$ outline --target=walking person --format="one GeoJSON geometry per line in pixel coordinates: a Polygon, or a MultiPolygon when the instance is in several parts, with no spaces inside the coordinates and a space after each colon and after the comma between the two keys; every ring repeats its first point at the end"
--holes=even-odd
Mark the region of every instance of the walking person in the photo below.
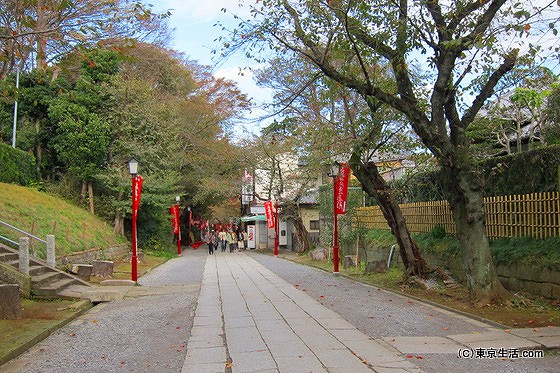
{"type": "Polygon", "coordinates": [[[216,248],[217,244],[217,236],[214,230],[212,230],[208,237],[208,244],[209,254],[214,254],[214,249],[216,248]]]}
{"type": "Polygon", "coordinates": [[[242,229],[241,229],[238,235],[238,247],[240,252],[246,248],[246,244],[245,242],[246,238],[246,234],[244,230],[242,229]]]}
{"type": "Polygon", "coordinates": [[[222,228],[219,233],[218,235],[220,242],[221,247],[221,251],[224,252],[226,251],[227,243],[227,234],[224,228],[222,228]]]}
{"type": "Polygon", "coordinates": [[[229,246],[229,251],[230,253],[234,252],[237,240],[237,235],[233,230],[229,230],[226,236],[227,242],[229,246]]]}

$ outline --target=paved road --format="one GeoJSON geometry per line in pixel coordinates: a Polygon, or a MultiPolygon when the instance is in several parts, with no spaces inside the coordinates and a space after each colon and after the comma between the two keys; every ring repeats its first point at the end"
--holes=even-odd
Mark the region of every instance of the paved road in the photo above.
{"type": "Polygon", "coordinates": [[[171,260],[139,279],[140,286],[133,290],[151,289],[147,293],[138,292],[139,296],[126,295],[125,300],[99,304],[87,313],[69,324],[10,363],[0,369],[4,373],[18,372],[33,373],[70,372],[74,373],[109,372],[181,372],[186,354],[186,346],[192,324],[193,314],[199,292],[206,255],[205,251],[188,250],[182,257],[171,260]]]}
{"type": "MultiPolygon", "coordinates": [[[[560,371],[560,357],[557,353],[536,359],[458,359],[457,354],[458,350],[471,340],[475,340],[471,345],[475,348],[497,348],[509,342],[499,340],[507,333],[490,334],[497,331],[493,326],[385,291],[342,277],[336,277],[326,272],[270,256],[248,253],[250,257],[256,260],[285,280],[343,317],[365,334],[373,338],[380,338],[401,351],[402,355],[415,362],[424,372],[468,372],[491,372],[495,373],[508,372],[546,372],[555,373],[560,371]]],[[[513,335],[513,342],[531,349],[533,345],[520,341],[513,335]]],[[[536,334],[532,329],[519,331],[520,336],[526,333],[536,334]]],[[[560,339],[557,328],[554,332],[556,344],[560,339]]],[[[537,334],[551,332],[548,330],[541,330],[537,334]]]]}
{"type": "MultiPolygon", "coordinates": [[[[509,344],[513,347],[535,348],[533,330],[514,331],[522,338],[477,321],[329,273],[280,259],[251,252],[208,255],[206,250],[187,250],[181,258],[173,259],[139,280],[141,287],[131,288],[123,300],[99,305],[10,363],[0,368],[2,372],[198,372],[207,357],[196,353],[210,352],[209,346],[215,347],[216,371],[228,373],[278,371],[297,350],[305,351],[297,357],[316,367],[309,371],[340,371],[353,373],[353,369],[328,369],[330,363],[336,366],[337,360],[324,355],[313,337],[326,331],[323,340],[346,345],[332,349],[356,351],[367,344],[364,354],[375,352],[370,362],[380,357],[392,356],[392,362],[403,362],[401,370],[389,370],[370,364],[369,371],[418,371],[417,367],[426,372],[558,372],[560,356],[550,355],[537,359],[458,359],[458,348],[466,346],[488,348],[509,344]],[[307,321],[296,318],[294,312],[300,314],[303,309],[307,321]],[[267,368],[272,361],[275,368],[267,368]],[[316,328],[310,334],[308,327],[316,328]],[[300,348],[290,348],[298,343],[300,348]]],[[[362,364],[355,372],[367,366],[362,364]]]]}

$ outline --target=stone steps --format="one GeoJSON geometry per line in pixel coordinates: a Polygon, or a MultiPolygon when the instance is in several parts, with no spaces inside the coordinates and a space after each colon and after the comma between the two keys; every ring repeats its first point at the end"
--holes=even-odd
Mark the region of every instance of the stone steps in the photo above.
{"type": "MultiPolygon", "coordinates": [[[[37,298],[69,298],[68,294],[63,291],[73,285],[79,285],[91,288],[90,284],[70,274],[48,265],[44,261],[31,257],[29,265],[29,274],[32,280],[31,291],[32,295],[37,298]]],[[[15,250],[0,244],[0,261],[17,269],[19,268],[19,253],[15,250]]]]}

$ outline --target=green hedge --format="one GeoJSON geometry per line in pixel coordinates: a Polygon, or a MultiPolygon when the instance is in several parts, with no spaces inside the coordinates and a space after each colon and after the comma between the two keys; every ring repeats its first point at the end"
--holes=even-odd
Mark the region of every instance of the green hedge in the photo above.
{"type": "Polygon", "coordinates": [[[27,186],[36,181],[34,170],[35,166],[35,159],[33,155],[18,149],[14,149],[10,146],[2,143],[0,143],[0,182],[16,184],[19,184],[23,186],[27,186]]]}
{"type": "MultiPolygon", "coordinates": [[[[560,145],[554,145],[511,155],[486,159],[478,165],[483,184],[484,195],[489,196],[523,194],[554,191],[559,191],[558,186],[560,159],[560,145]]],[[[391,184],[396,189],[400,202],[413,202],[443,200],[442,185],[438,170],[433,172],[420,173],[391,184]]]]}
{"type": "Polygon", "coordinates": [[[554,191],[558,190],[558,176],[560,161],[560,145],[554,145],[507,156],[497,157],[486,160],[480,166],[484,184],[485,195],[489,196],[515,194],[522,194],[554,191]]]}

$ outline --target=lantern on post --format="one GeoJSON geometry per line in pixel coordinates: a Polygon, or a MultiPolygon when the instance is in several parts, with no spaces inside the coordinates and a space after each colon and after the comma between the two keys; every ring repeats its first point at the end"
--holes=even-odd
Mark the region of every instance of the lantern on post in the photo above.
{"type": "Polygon", "coordinates": [[[139,162],[135,158],[131,158],[127,163],[129,172],[132,178],[132,207],[131,230],[131,278],[135,283],[137,280],[137,267],[138,263],[137,250],[137,217],[139,206],[143,179],[138,173],[138,168],[139,162]]]}

